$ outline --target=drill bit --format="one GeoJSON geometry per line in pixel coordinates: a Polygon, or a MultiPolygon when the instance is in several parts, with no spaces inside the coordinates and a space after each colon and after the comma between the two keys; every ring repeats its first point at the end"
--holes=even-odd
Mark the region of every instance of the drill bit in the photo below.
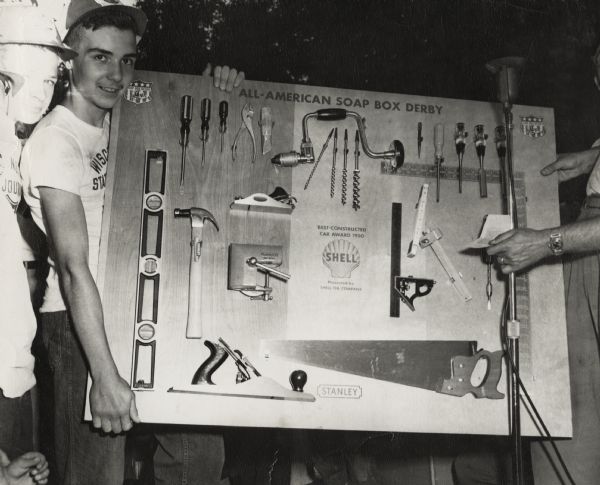
{"type": "Polygon", "coordinates": [[[316,161],[314,164],[312,169],[306,182],[304,186],[305,191],[308,187],[310,182],[322,157],[334,132],[334,129],[332,129],[329,134],[316,161]]]}
{"type": "Polygon", "coordinates": [[[202,142],[202,154],[201,165],[204,166],[205,160],[205,145],[208,140],[208,135],[210,115],[211,105],[211,100],[208,98],[204,98],[201,103],[201,134],[200,138],[202,142]]]}
{"type": "Polygon", "coordinates": [[[355,149],[354,153],[355,157],[355,165],[353,173],[353,208],[356,212],[360,207],[360,189],[359,182],[360,178],[359,159],[360,154],[359,147],[360,139],[358,130],[356,130],[355,137],[355,149]]]}
{"type": "Polygon", "coordinates": [[[444,126],[441,122],[435,125],[434,132],[435,159],[436,169],[437,182],[436,189],[436,202],[439,202],[440,198],[441,166],[444,160],[443,154],[444,138],[444,126]]]}
{"type": "Polygon", "coordinates": [[[422,131],[422,122],[418,122],[418,132],[417,136],[418,152],[418,158],[420,158],[421,154],[422,140],[423,142],[422,131]]]}
{"type": "Polygon", "coordinates": [[[220,151],[223,152],[224,140],[224,135],[227,130],[227,126],[226,122],[228,114],[228,105],[227,101],[221,101],[219,104],[219,116],[220,122],[219,126],[220,140],[220,151]]]}
{"type": "Polygon", "coordinates": [[[460,122],[456,126],[455,137],[455,141],[456,151],[458,158],[458,173],[459,189],[459,193],[462,193],[462,172],[463,174],[462,166],[465,149],[466,142],[465,141],[468,135],[468,134],[464,129],[464,123],[460,122]]]}
{"type": "Polygon", "coordinates": [[[491,311],[491,299],[493,291],[492,278],[491,279],[493,257],[489,256],[484,251],[482,254],[483,261],[487,266],[487,280],[486,287],[487,305],[487,309],[491,311]]]}
{"type": "Polygon", "coordinates": [[[342,205],[346,205],[347,187],[347,166],[348,144],[348,133],[346,128],[344,134],[344,140],[343,159],[342,182],[341,197],[341,201],[342,205]]]}
{"type": "Polygon", "coordinates": [[[332,160],[331,176],[330,187],[330,197],[332,198],[334,197],[335,189],[336,164],[336,157],[338,149],[337,150],[338,130],[336,126],[334,133],[333,155],[332,160]]]}
{"type": "Polygon", "coordinates": [[[185,168],[187,148],[189,140],[190,124],[192,119],[193,105],[193,98],[187,94],[181,97],[180,112],[180,120],[181,124],[180,129],[180,142],[182,149],[180,175],[180,192],[183,192],[185,173],[185,168]]]}

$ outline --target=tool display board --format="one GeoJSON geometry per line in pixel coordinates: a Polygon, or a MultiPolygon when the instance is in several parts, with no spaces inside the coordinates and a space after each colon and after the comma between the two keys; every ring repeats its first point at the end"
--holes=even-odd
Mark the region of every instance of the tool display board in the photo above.
{"type": "MultiPolygon", "coordinates": [[[[508,400],[448,395],[439,391],[439,359],[449,378],[451,362],[440,355],[447,351],[454,357],[480,349],[492,352],[501,350],[499,327],[505,299],[505,279],[492,267],[490,309],[486,292],[488,269],[479,251],[464,250],[479,234],[485,215],[502,213],[500,165],[494,141],[494,129],[503,122],[500,105],[482,102],[247,81],[230,95],[216,90],[206,77],[139,71],[125,98],[113,112],[100,261],[99,281],[109,342],[122,377],[131,380],[142,421],[185,424],[489,434],[508,434],[508,400]],[[386,151],[394,138],[403,142],[405,165],[395,169],[388,160],[369,158],[360,146],[358,194],[354,192],[356,120],[310,121],[308,127],[316,158],[333,127],[338,127],[336,169],[332,180],[333,138],[305,188],[314,164],[278,168],[270,162],[273,155],[300,149],[303,115],[324,108],[344,108],[362,116],[368,145],[376,152],[386,151]],[[201,328],[201,338],[186,338],[190,281],[192,217],[174,217],[175,208],[209,210],[220,230],[204,218],[199,266],[192,285],[200,295],[200,313],[190,316],[201,328]],[[424,229],[435,229],[440,245],[470,294],[468,302],[456,289],[430,246],[423,245],[412,258],[407,255],[415,224],[415,208],[424,183],[430,185],[424,218],[424,229]],[[257,300],[229,288],[234,277],[258,286],[265,285],[264,273],[246,261],[262,248],[291,279],[269,277],[272,301],[257,300]],[[247,382],[230,356],[214,371],[202,365],[210,356],[210,345],[221,338],[252,364],[247,382]],[[295,209],[263,210],[262,201],[232,210],[234,199],[273,192],[279,186],[296,200],[295,209]],[[194,102],[183,190],[181,186],[180,99],[192,95],[194,102]],[[413,300],[414,312],[400,299],[396,276],[434,280],[429,293],[413,300]],[[473,129],[481,123],[488,137],[484,162],[487,178],[487,198],[480,197],[479,164],[474,148],[473,129]],[[242,110],[247,103],[255,109],[252,125],[256,143],[256,160],[253,164],[250,133],[240,131],[234,162],[231,146],[242,124],[242,110]],[[463,164],[462,193],[458,192],[455,128],[462,121],[468,134],[463,164]],[[272,108],[272,150],[262,155],[260,108],[272,108]],[[434,126],[444,124],[443,159],[437,203],[434,126]],[[201,99],[213,101],[202,166],[201,99]],[[348,130],[346,205],[341,203],[344,129],[348,130]],[[218,107],[222,100],[228,101],[227,127],[221,152],[218,107]],[[289,379],[295,369],[307,373],[305,386],[298,372],[291,380],[304,391],[292,390],[289,379]],[[420,122],[422,139],[420,157],[417,142],[420,122]],[[201,384],[191,385],[200,368],[201,384]]],[[[570,436],[571,422],[562,269],[559,261],[550,261],[517,278],[517,312],[521,325],[521,377],[554,436],[570,436]]],[[[514,164],[519,223],[534,228],[559,224],[557,180],[538,173],[555,155],[553,110],[547,108],[514,106],[514,164]]],[[[523,409],[523,434],[537,435],[537,430],[523,409]]],[[[507,394],[505,364],[497,391],[507,394]]],[[[473,383],[485,368],[485,358],[478,363],[473,383]]]]}

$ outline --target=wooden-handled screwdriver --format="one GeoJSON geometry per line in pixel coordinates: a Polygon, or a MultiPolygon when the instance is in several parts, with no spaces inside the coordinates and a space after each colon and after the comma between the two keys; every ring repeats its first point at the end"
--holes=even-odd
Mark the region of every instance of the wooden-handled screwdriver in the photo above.
{"type": "Polygon", "coordinates": [[[192,120],[193,104],[193,98],[189,95],[185,95],[181,98],[180,113],[180,120],[181,124],[180,131],[180,142],[182,149],[180,175],[180,192],[183,191],[185,175],[185,171],[186,155],[189,139],[190,125],[192,120]]]}
{"type": "Polygon", "coordinates": [[[219,104],[219,116],[220,122],[219,126],[220,140],[220,151],[223,152],[224,139],[224,135],[227,130],[227,126],[226,122],[228,115],[228,105],[227,101],[221,101],[219,104]]]}
{"type": "Polygon", "coordinates": [[[210,117],[211,105],[211,100],[208,98],[204,98],[201,103],[201,134],[200,138],[202,142],[202,156],[201,165],[204,166],[205,158],[205,145],[208,140],[208,134],[210,117]]]}

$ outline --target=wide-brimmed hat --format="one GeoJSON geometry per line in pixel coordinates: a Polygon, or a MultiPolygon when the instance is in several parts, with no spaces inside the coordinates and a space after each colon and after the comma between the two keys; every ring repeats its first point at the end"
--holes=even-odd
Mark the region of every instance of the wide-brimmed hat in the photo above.
{"type": "Polygon", "coordinates": [[[20,44],[35,45],[47,47],[54,49],[63,60],[68,60],[77,56],[77,52],[65,45],[62,41],[53,20],[47,16],[38,8],[31,6],[5,6],[0,8],[0,44],[20,44]]]}
{"type": "Polygon", "coordinates": [[[136,29],[135,34],[141,38],[146,28],[147,22],[147,17],[141,9],[131,6],[124,5],[118,0],[72,0],[69,5],[67,12],[66,23],[66,30],[70,29],[101,9],[108,9],[116,11],[120,11],[128,15],[133,19],[136,29]]]}

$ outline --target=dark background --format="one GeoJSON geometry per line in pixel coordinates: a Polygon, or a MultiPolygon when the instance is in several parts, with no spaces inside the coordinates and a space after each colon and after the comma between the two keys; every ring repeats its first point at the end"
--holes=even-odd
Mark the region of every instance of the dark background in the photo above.
{"type": "Polygon", "coordinates": [[[495,100],[493,79],[483,65],[495,57],[518,55],[528,60],[520,85],[519,104],[555,107],[558,128],[557,141],[559,152],[587,147],[597,137],[599,120],[596,114],[599,97],[592,82],[593,68],[590,58],[600,37],[600,2],[593,0],[415,0],[378,1],[356,0],[245,0],[140,0],[140,6],[149,16],[148,30],[140,45],[141,57],[137,65],[141,69],[193,74],[200,74],[207,63],[233,66],[244,71],[249,79],[377,91],[489,101],[495,100]]]}
{"type": "MultiPolygon", "coordinates": [[[[555,111],[558,152],[577,151],[588,147],[600,135],[599,94],[594,85],[591,57],[600,38],[600,2],[593,0],[409,0],[383,1],[352,0],[140,0],[139,4],[149,17],[148,30],[140,45],[139,69],[194,74],[201,74],[208,61],[215,65],[228,65],[244,71],[248,79],[453,98],[489,101],[496,101],[493,76],[485,69],[485,62],[498,57],[521,56],[528,60],[520,82],[519,104],[554,107],[555,111]]],[[[561,202],[577,206],[585,179],[561,185],[561,202]]]]}

